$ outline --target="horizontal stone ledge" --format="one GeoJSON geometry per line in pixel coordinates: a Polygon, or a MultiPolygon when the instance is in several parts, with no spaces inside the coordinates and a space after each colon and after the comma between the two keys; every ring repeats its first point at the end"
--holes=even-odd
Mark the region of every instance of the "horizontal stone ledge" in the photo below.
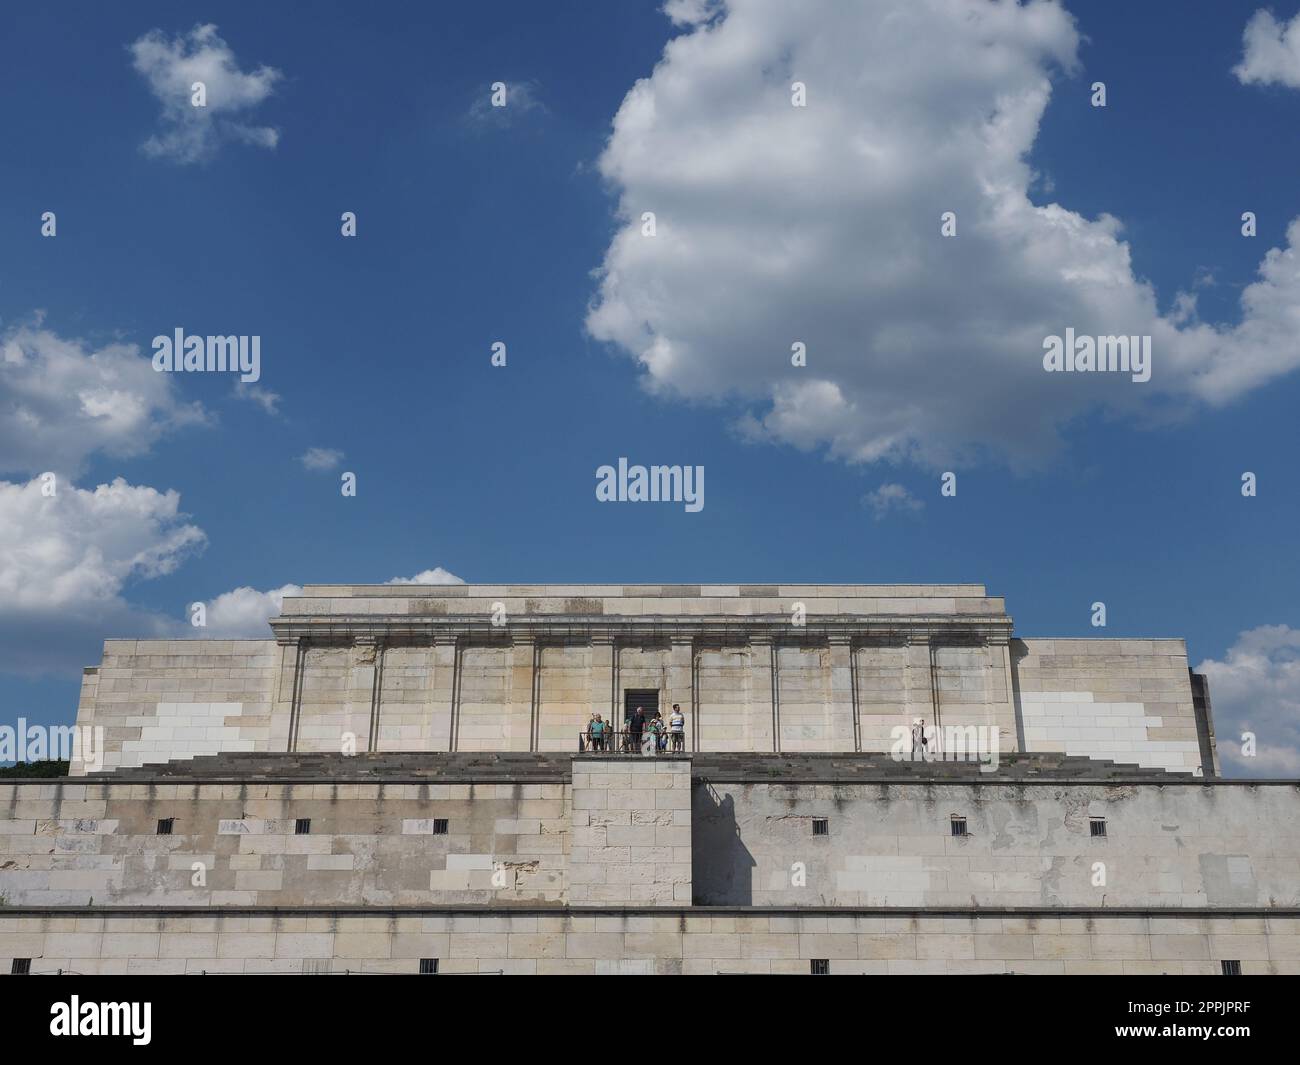
{"type": "Polygon", "coordinates": [[[189,788],[195,786],[241,785],[251,787],[267,785],[366,786],[417,785],[510,785],[553,784],[569,785],[571,779],[567,772],[544,776],[533,774],[523,779],[498,776],[478,777],[437,777],[433,776],[405,777],[340,778],[316,776],[250,776],[218,777],[177,775],[150,777],[127,775],[125,770],[120,778],[91,776],[52,778],[0,778],[0,787],[10,784],[25,786],[46,785],[99,787],[154,786],[171,785],[189,788]]]}
{"type": "Polygon", "coordinates": [[[785,613],[772,615],[522,615],[511,615],[508,625],[494,626],[486,615],[283,615],[269,621],[277,640],[298,639],[342,641],[369,638],[456,636],[467,638],[485,638],[507,644],[512,631],[545,638],[702,638],[746,640],[786,633],[792,645],[833,636],[866,639],[888,637],[1011,638],[1013,621],[1005,615],[808,615],[807,625],[795,627],[785,613]]]}
{"type": "Polygon", "coordinates": [[[6,906],[0,910],[0,917],[89,916],[145,918],[171,916],[199,917],[462,916],[470,917],[503,916],[590,917],[594,916],[717,917],[875,917],[968,918],[1193,919],[1260,918],[1300,920],[1300,907],[1207,907],[1185,908],[1136,907],[883,907],[686,905],[517,905],[501,904],[455,904],[440,906],[199,906],[6,906]]]}
{"type": "MultiPolygon", "coordinates": [[[[1136,786],[1175,787],[1277,787],[1300,788],[1300,782],[1293,780],[1230,780],[1118,778],[997,778],[982,779],[951,777],[886,778],[835,778],[693,775],[691,782],[703,784],[801,786],[805,785],[914,787],[939,785],[987,787],[1041,786],[1118,787],[1136,786]]],[[[497,777],[483,778],[386,777],[382,779],[303,777],[123,777],[117,780],[94,777],[0,779],[0,785],[35,786],[44,784],[122,787],[133,785],[229,786],[234,785],[325,785],[354,786],[452,784],[492,785],[531,784],[570,784],[570,778],[566,776],[534,777],[516,781],[497,777]]]]}
{"type": "Polygon", "coordinates": [[[740,582],[566,583],[530,583],[524,584],[480,583],[412,585],[350,583],[346,584],[308,584],[303,586],[299,598],[334,598],[386,596],[397,597],[503,597],[556,598],[589,597],[603,598],[688,597],[696,596],[733,598],[757,595],[768,596],[773,588],[786,593],[835,598],[885,595],[915,598],[988,597],[985,583],[932,584],[911,582],[856,584],[755,580],[740,582]]]}

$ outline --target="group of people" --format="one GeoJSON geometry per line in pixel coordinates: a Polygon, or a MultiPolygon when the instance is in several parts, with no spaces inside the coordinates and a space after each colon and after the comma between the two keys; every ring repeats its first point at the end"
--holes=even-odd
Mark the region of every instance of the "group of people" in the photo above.
{"type": "MultiPolygon", "coordinates": [[[[685,718],[678,704],[673,704],[672,712],[666,721],[657,708],[652,715],[647,715],[642,707],[637,706],[626,721],[626,729],[621,738],[621,750],[651,754],[669,751],[684,752],[685,730],[685,718]]],[[[593,713],[586,730],[586,749],[590,751],[618,750],[619,738],[613,727],[614,723],[604,721],[601,714],[593,713]]]]}

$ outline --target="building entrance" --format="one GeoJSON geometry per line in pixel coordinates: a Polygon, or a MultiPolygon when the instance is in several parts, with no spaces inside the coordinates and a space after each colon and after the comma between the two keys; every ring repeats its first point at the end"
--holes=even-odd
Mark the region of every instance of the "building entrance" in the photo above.
{"type": "Polygon", "coordinates": [[[659,709],[659,700],[660,694],[657,689],[625,689],[624,698],[624,713],[623,717],[624,729],[637,707],[641,707],[647,724],[659,709]]]}

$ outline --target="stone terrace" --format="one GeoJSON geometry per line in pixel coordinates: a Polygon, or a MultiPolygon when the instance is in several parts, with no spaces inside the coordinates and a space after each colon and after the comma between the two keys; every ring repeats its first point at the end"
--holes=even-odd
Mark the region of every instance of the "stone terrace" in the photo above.
{"type": "Polygon", "coordinates": [[[390,753],[362,753],[350,756],[319,752],[291,753],[227,753],[90,775],[78,781],[213,780],[244,782],[321,782],[362,780],[527,783],[571,781],[573,762],[619,760],[650,764],[688,759],[695,780],[778,782],[841,781],[846,783],[943,781],[947,782],[1068,781],[1180,782],[1195,779],[1191,775],[1161,771],[1135,765],[1060,754],[1004,754],[996,771],[984,773],[976,762],[897,761],[883,754],[771,754],[715,753],[684,755],[553,754],[524,752],[390,753]]]}

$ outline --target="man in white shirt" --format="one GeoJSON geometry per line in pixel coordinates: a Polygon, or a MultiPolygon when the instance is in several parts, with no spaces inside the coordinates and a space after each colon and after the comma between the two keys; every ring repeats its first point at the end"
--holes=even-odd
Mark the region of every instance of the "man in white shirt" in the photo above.
{"type": "Polygon", "coordinates": [[[678,704],[673,704],[673,709],[669,719],[669,734],[672,742],[671,750],[675,752],[684,751],[684,735],[685,719],[678,704]]]}

